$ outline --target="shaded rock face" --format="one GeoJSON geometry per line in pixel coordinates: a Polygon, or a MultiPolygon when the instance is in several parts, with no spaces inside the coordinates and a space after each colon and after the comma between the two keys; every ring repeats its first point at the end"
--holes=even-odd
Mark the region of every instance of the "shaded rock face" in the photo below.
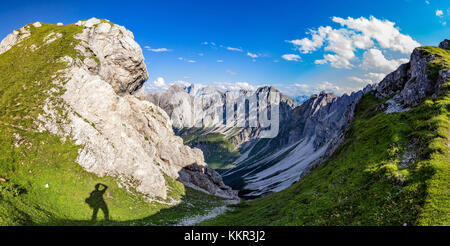
{"type": "Polygon", "coordinates": [[[450,40],[446,39],[439,44],[439,48],[440,48],[448,50],[450,49],[450,40]]]}
{"type": "MultiPolygon", "coordinates": [[[[434,96],[438,94],[440,86],[445,82],[449,74],[449,71],[439,71],[438,78],[432,78],[428,70],[428,64],[435,59],[435,55],[425,55],[418,47],[411,53],[410,62],[402,65],[396,70],[385,77],[378,85],[375,91],[375,95],[379,98],[386,98],[391,97],[381,109],[386,110],[387,113],[400,112],[407,110],[418,105],[426,96],[434,96]]],[[[439,47],[448,49],[449,40],[445,40],[440,43],[439,47]]]]}
{"type": "MultiPolygon", "coordinates": [[[[150,102],[138,99],[142,92],[141,86],[148,76],[141,49],[133,39],[133,34],[123,27],[93,18],[76,24],[83,27],[83,31],[73,37],[81,41],[75,48],[85,57],[83,61],[76,57],[64,57],[60,59],[68,64],[63,72],[65,82],[55,79],[54,84],[59,85],[51,90],[63,89],[62,100],[47,100],[43,108],[44,113],[39,115],[36,123],[39,127],[38,131],[48,131],[59,136],[64,140],[69,139],[74,140],[76,144],[81,146],[76,161],[85,169],[100,176],[110,176],[117,177],[122,187],[126,189],[133,188],[149,197],[166,199],[169,190],[167,178],[180,180],[188,186],[210,194],[227,198],[236,198],[236,193],[224,184],[216,172],[206,166],[202,151],[185,146],[181,138],[174,135],[170,119],[162,109],[150,102]],[[193,170],[191,166],[198,167],[193,170]],[[60,113],[62,108],[64,114],[60,113]]],[[[27,29],[21,30],[10,35],[1,43],[0,47],[3,52],[15,45],[19,45],[26,35],[34,35],[27,29]]],[[[40,23],[33,26],[39,29],[40,23]]]]}

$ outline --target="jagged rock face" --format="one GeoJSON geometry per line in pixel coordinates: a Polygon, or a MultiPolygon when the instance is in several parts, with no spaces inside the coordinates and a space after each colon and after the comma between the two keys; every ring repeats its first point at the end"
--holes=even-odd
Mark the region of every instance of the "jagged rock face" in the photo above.
{"type": "MultiPolygon", "coordinates": [[[[86,58],[82,61],[77,57],[63,57],[62,61],[67,62],[67,68],[63,71],[66,81],[55,80],[54,84],[63,87],[62,102],[47,99],[47,103],[43,105],[44,113],[39,116],[37,122],[40,131],[48,131],[65,139],[71,139],[81,146],[76,160],[83,168],[100,176],[110,176],[117,177],[124,188],[133,188],[150,197],[167,198],[168,188],[166,178],[178,179],[186,185],[213,195],[235,199],[236,193],[224,185],[218,174],[208,167],[200,150],[183,145],[182,139],[174,135],[169,117],[162,109],[147,101],[140,100],[138,96],[142,94],[141,85],[148,77],[141,49],[133,39],[133,34],[123,27],[93,18],[87,21],[81,21],[76,24],[83,27],[83,31],[73,37],[81,41],[75,48],[86,58]],[[59,114],[61,107],[66,114],[59,114]]],[[[20,33],[14,33],[1,43],[0,49],[5,50],[21,42],[24,36],[33,34],[21,29],[20,33]]]]}
{"type": "MultiPolygon", "coordinates": [[[[162,93],[148,94],[145,98],[164,109],[168,114],[175,117],[175,121],[179,121],[181,126],[190,125],[186,122],[194,122],[191,127],[195,127],[199,128],[203,127],[202,122],[205,114],[215,115],[220,114],[217,109],[224,110],[227,106],[232,105],[237,108],[238,104],[242,103],[251,96],[258,98],[265,96],[269,98],[273,94],[280,93],[279,109],[280,115],[279,114],[280,121],[284,121],[290,117],[294,108],[298,106],[297,102],[281,93],[273,87],[267,86],[258,88],[255,92],[243,90],[236,92],[226,91],[228,92],[222,92],[214,88],[207,86],[199,86],[194,84],[183,88],[177,85],[173,85],[166,91],[162,93]],[[202,112],[196,114],[193,111],[194,119],[183,117],[183,113],[192,111],[195,110],[202,112]],[[193,104],[194,100],[200,100],[201,104],[198,109],[194,109],[193,104]],[[174,112],[175,108],[178,111],[174,112]]],[[[210,125],[202,132],[206,134],[214,132],[224,134],[237,147],[244,143],[261,137],[262,129],[257,127],[250,127],[247,123],[240,122],[243,127],[230,126],[225,124],[225,121],[218,121],[216,124],[210,125]]],[[[263,111],[259,108],[253,108],[253,110],[263,111]]]]}
{"type": "Polygon", "coordinates": [[[84,53],[91,51],[99,60],[101,65],[98,68],[95,61],[90,58],[85,59],[84,63],[89,67],[90,71],[95,71],[106,81],[110,83],[116,93],[121,94],[132,93],[142,86],[143,83],[148,79],[148,75],[141,48],[134,40],[134,36],[130,31],[123,27],[93,18],[87,21],[81,21],[76,24],[86,27],[76,38],[84,41],[79,48],[84,53]]]}
{"type": "MultiPolygon", "coordinates": [[[[220,132],[227,136],[235,146],[239,145],[242,155],[233,162],[237,167],[222,174],[225,183],[240,191],[240,196],[252,197],[265,195],[288,187],[298,180],[308,170],[310,165],[316,165],[318,159],[324,160],[333,153],[342,140],[342,131],[351,123],[355,106],[362,96],[373,88],[369,86],[364,90],[339,97],[331,93],[322,92],[318,95],[313,95],[300,106],[292,99],[281,94],[279,106],[279,113],[280,127],[278,135],[274,138],[260,139],[261,128],[246,127],[238,129],[234,127],[219,126],[204,132],[195,132],[201,134],[213,132],[220,132]]],[[[228,92],[222,93],[210,87],[198,87],[194,86],[183,88],[173,85],[167,92],[148,95],[149,100],[161,106],[168,114],[172,114],[174,109],[181,106],[183,112],[190,110],[190,104],[194,98],[205,98],[209,99],[202,109],[206,112],[208,108],[216,108],[228,103],[235,104],[243,98],[247,98],[253,94],[247,91],[242,91],[238,93],[228,92]],[[175,95],[182,95],[176,100],[172,100],[175,95]],[[213,97],[217,100],[209,100],[213,97]]],[[[279,92],[274,87],[260,87],[254,93],[258,98],[262,95],[268,95],[279,92]]]]}
{"type": "Polygon", "coordinates": [[[254,142],[249,145],[247,151],[236,162],[237,167],[223,174],[224,182],[241,191],[239,195],[247,197],[257,197],[262,196],[285,189],[301,178],[307,172],[311,170],[311,165],[318,165],[334,152],[337,147],[342,141],[343,137],[342,132],[352,122],[354,109],[357,103],[364,94],[371,90],[370,85],[364,90],[339,97],[331,93],[322,92],[318,95],[313,95],[300,106],[295,109],[291,116],[280,123],[280,132],[278,136],[265,142],[254,142]]]}
{"type": "MultiPolygon", "coordinates": [[[[385,111],[389,113],[395,112],[399,112],[407,110],[411,107],[417,106],[426,96],[437,95],[440,87],[446,79],[449,74],[449,71],[439,71],[437,82],[435,84],[435,78],[431,78],[428,69],[428,64],[435,59],[435,55],[428,56],[421,52],[420,48],[416,48],[411,55],[410,62],[402,65],[396,70],[385,77],[377,86],[375,95],[380,98],[385,98],[393,96],[393,98],[387,101],[382,109],[388,108],[385,111]]],[[[438,46],[442,48],[448,47],[449,40],[445,40],[438,46]]]]}
{"type": "Polygon", "coordinates": [[[446,39],[444,41],[440,42],[439,46],[438,46],[439,48],[449,50],[450,48],[450,40],[446,39]]]}

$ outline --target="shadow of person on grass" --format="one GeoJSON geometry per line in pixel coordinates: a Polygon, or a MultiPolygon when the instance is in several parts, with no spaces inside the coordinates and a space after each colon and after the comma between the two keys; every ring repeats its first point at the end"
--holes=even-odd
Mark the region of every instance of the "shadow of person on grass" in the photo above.
{"type": "Polygon", "coordinates": [[[106,203],[103,197],[103,196],[108,188],[106,185],[99,183],[95,185],[95,190],[90,193],[90,195],[85,201],[93,211],[92,217],[91,221],[94,222],[97,220],[97,215],[99,210],[103,210],[102,211],[104,215],[105,221],[109,221],[109,211],[106,203]],[[103,187],[102,189],[100,188],[103,187]]]}

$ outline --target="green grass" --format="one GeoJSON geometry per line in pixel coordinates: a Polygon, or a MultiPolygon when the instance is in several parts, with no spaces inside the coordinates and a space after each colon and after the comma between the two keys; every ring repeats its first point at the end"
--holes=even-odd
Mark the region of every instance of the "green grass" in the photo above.
{"type": "MultiPolygon", "coordinates": [[[[58,106],[59,120],[65,120],[66,116],[60,96],[64,91],[62,86],[52,82],[56,80],[66,83],[60,71],[68,66],[59,59],[66,56],[78,58],[82,61],[84,57],[73,48],[80,42],[72,37],[82,31],[82,27],[71,25],[62,26],[43,24],[40,29],[28,24],[32,35],[5,53],[0,55],[0,178],[5,178],[7,182],[0,181],[0,225],[95,225],[100,224],[117,225],[170,224],[185,216],[201,214],[223,203],[223,199],[212,197],[185,187],[179,182],[166,176],[169,198],[183,200],[181,204],[174,206],[148,200],[148,198],[132,189],[128,191],[118,185],[118,179],[111,177],[99,177],[86,171],[75,162],[80,146],[75,145],[71,139],[62,140],[46,131],[41,132],[37,130],[38,115],[45,115],[42,107],[48,99],[58,106]],[[90,222],[92,210],[85,201],[98,183],[105,184],[108,188],[103,198],[108,206],[111,221],[90,222]],[[64,36],[45,46],[43,39],[53,32],[64,36]],[[34,52],[29,48],[35,44],[37,48],[34,52]]],[[[100,211],[99,218],[103,216],[100,211]]]]}
{"type": "Polygon", "coordinates": [[[240,154],[236,148],[223,134],[217,133],[209,133],[205,134],[201,133],[202,129],[188,129],[190,130],[181,131],[180,134],[184,141],[184,144],[188,145],[192,147],[196,147],[202,150],[204,154],[205,160],[211,168],[216,169],[229,169],[235,167],[231,164],[240,154]]]}
{"type": "MultiPolygon", "coordinates": [[[[450,121],[450,80],[441,87],[441,95],[436,98],[430,98],[415,108],[407,112],[390,114],[375,111],[382,102],[370,94],[363,97],[355,110],[355,119],[346,133],[345,141],[328,160],[291,187],[283,191],[258,199],[234,205],[232,210],[212,220],[202,223],[206,225],[404,225],[450,225],[450,153],[449,149],[450,121]],[[415,149],[417,156],[416,163],[405,166],[401,165],[403,153],[411,148],[415,149]]],[[[449,69],[449,52],[438,48],[422,47],[423,54],[436,54],[436,61],[429,64],[429,73],[433,76],[437,69],[449,69]]]]}

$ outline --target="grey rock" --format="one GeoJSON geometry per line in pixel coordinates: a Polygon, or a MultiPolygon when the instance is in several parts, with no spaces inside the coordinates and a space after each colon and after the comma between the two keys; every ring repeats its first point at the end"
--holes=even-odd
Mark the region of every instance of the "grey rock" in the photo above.
{"type": "MultiPolygon", "coordinates": [[[[411,55],[410,62],[402,65],[396,70],[385,77],[378,85],[376,89],[376,96],[379,98],[386,98],[394,96],[393,101],[390,102],[395,102],[397,108],[402,108],[404,109],[417,106],[425,97],[439,95],[439,89],[445,82],[449,72],[444,70],[438,71],[437,79],[430,77],[428,69],[428,64],[435,59],[435,55],[426,55],[421,52],[419,48],[415,48],[411,55]]],[[[448,40],[441,42],[441,46],[444,47],[448,40]]]]}
{"type": "Polygon", "coordinates": [[[107,22],[101,21],[95,18],[88,20],[79,22],[76,24],[85,27],[82,33],[75,37],[84,41],[79,48],[94,52],[93,55],[99,59],[100,65],[98,73],[104,80],[109,82],[117,94],[122,95],[132,93],[139,89],[148,78],[148,74],[140,46],[135,42],[133,34],[128,30],[121,26],[107,22]]]}
{"type": "Polygon", "coordinates": [[[439,48],[445,49],[449,50],[447,49],[450,49],[450,40],[447,39],[443,40],[441,43],[440,41],[439,48]]]}
{"type": "MultiPolygon", "coordinates": [[[[64,73],[64,82],[57,79],[53,82],[55,86],[48,91],[49,95],[63,88],[62,100],[54,100],[48,97],[42,112],[35,121],[39,131],[48,131],[61,137],[63,141],[71,138],[80,148],[76,161],[85,169],[100,176],[112,176],[120,179],[120,186],[126,189],[133,188],[151,199],[156,198],[163,203],[168,194],[167,177],[181,181],[187,186],[210,194],[227,198],[236,198],[236,192],[224,185],[219,175],[206,166],[201,150],[184,145],[182,139],[174,135],[170,118],[162,109],[148,101],[140,100],[143,90],[142,86],[148,75],[141,49],[133,38],[133,34],[122,26],[93,18],[86,21],[80,21],[76,24],[84,27],[82,32],[73,37],[82,41],[76,48],[86,59],[80,60],[76,57],[64,57],[60,60],[67,63],[67,68],[58,72],[64,73]],[[65,114],[60,113],[61,108],[65,114]],[[189,178],[185,178],[187,173],[189,178]]],[[[0,52],[5,52],[32,34],[29,25],[11,34],[0,43],[0,52]]],[[[44,49],[57,39],[65,37],[57,33],[51,33],[39,49],[44,49]]],[[[34,23],[32,26],[39,27],[41,23],[34,23]]]]}
{"type": "Polygon", "coordinates": [[[18,30],[13,31],[13,33],[9,34],[5,39],[4,38],[0,44],[0,54],[2,54],[6,52],[14,46],[20,43],[24,40],[31,35],[30,28],[29,26],[25,26],[18,30]]]}

